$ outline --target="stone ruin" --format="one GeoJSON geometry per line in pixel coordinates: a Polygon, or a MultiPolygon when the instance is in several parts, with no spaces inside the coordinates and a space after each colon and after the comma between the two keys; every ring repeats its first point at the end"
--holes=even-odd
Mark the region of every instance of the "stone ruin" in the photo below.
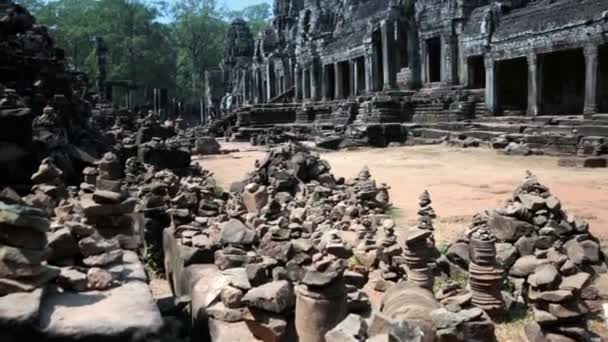
{"type": "Polygon", "coordinates": [[[608,4],[601,0],[514,1],[364,0],[334,0],[328,1],[276,0],[272,24],[255,38],[241,19],[235,21],[228,31],[224,59],[220,66],[207,72],[207,116],[234,126],[234,139],[248,139],[247,131],[280,127],[283,131],[301,130],[323,142],[328,136],[337,141],[332,148],[366,145],[385,147],[389,144],[446,143],[460,147],[491,146],[507,154],[526,155],[540,153],[581,155],[561,162],[565,166],[605,167],[608,119],[604,114],[608,109],[608,73],[604,66],[608,63],[608,4]]]}

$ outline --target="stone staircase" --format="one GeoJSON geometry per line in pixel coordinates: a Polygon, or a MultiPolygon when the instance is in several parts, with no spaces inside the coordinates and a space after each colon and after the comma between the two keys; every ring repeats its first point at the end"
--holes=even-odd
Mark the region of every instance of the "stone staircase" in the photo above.
{"type": "Polygon", "coordinates": [[[580,141],[591,139],[608,139],[608,115],[595,115],[592,120],[585,119],[581,116],[543,116],[533,117],[515,116],[493,117],[482,117],[475,120],[470,120],[453,122],[419,123],[408,124],[408,128],[415,141],[422,143],[436,142],[447,137],[453,140],[458,139],[475,138],[485,141],[490,141],[494,138],[502,137],[510,141],[525,143],[534,149],[540,149],[550,154],[573,154],[577,152],[580,141]]]}

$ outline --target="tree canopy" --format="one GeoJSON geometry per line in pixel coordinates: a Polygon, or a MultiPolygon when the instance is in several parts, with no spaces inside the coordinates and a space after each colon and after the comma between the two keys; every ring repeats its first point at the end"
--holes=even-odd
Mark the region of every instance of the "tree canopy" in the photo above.
{"type": "Polygon", "coordinates": [[[224,46],[224,34],[231,20],[241,17],[249,22],[254,34],[268,24],[271,16],[271,6],[265,3],[248,7],[240,11],[230,11],[219,7],[215,0],[180,0],[168,2],[160,0],[14,0],[30,10],[36,17],[39,24],[46,25],[58,46],[64,48],[70,68],[94,75],[96,71],[94,41],[97,36],[104,38],[108,47],[108,79],[119,80],[130,80],[152,87],[163,87],[180,97],[200,96],[204,91],[202,82],[205,70],[220,63],[224,46]]]}

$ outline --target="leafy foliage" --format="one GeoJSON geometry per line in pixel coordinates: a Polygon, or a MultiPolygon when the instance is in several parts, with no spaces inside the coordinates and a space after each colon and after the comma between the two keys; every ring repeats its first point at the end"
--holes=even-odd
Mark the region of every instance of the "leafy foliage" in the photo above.
{"type": "Polygon", "coordinates": [[[108,78],[114,80],[132,80],[150,87],[161,87],[170,89],[172,94],[182,97],[199,96],[204,92],[203,83],[205,70],[220,63],[224,47],[225,32],[231,20],[241,17],[250,22],[254,33],[264,28],[269,22],[271,15],[271,6],[265,3],[248,7],[240,11],[229,11],[218,6],[215,0],[71,0],[13,0],[29,9],[36,17],[39,24],[46,25],[58,46],[64,48],[70,68],[88,73],[93,77],[96,72],[94,42],[96,36],[104,37],[108,48],[108,78]]]}

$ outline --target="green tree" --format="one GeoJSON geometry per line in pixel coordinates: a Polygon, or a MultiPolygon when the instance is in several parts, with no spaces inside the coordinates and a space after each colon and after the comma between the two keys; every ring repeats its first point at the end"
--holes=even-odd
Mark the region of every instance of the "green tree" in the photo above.
{"type": "Polygon", "coordinates": [[[227,25],[217,8],[215,0],[181,0],[174,5],[171,12],[174,20],[173,27],[174,39],[178,47],[178,58],[177,62],[178,68],[177,83],[181,92],[193,96],[201,96],[202,88],[203,73],[207,68],[218,65],[221,60],[224,42],[224,38],[227,25]]]}
{"type": "Polygon", "coordinates": [[[272,17],[272,9],[270,4],[266,3],[260,3],[260,4],[248,6],[243,9],[239,11],[227,11],[226,15],[227,19],[231,21],[237,18],[242,18],[248,22],[254,36],[268,26],[272,17]]]}

